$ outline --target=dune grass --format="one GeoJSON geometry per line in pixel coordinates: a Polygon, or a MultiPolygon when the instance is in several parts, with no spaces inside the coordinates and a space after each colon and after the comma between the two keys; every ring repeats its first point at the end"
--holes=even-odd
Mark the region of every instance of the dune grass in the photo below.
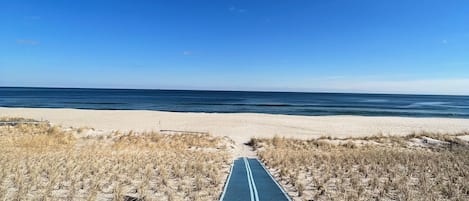
{"type": "MultiPolygon", "coordinates": [[[[266,139],[252,139],[251,143],[256,149],[259,156],[286,188],[290,195],[296,200],[423,200],[469,200],[469,146],[467,142],[461,140],[455,135],[421,133],[402,137],[392,136],[374,136],[357,138],[335,139],[330,137],[308,140],[289,139],[277,137],[266,139]],[[431,144],[428,140],[434,140],[431,144]]],[[[469,133],[463,133],[459,135],[468,135],[469,133]]]]}
{"type": "Polygon", "coordinates": [[[151,132],[140,133],[132,132],[115,132],[99,136],[78,137],[77,133],[87,132],[87,128],[75,129],[66,129],[46,124],[31,125],[27,124],[19,124],[15,126],[0,126],[0,200],[123,200],[125,196],[147,200],[216,200],[221,192],[231,161],[226,139],[207,135],[183,134],[167,135],[151,132]]]}

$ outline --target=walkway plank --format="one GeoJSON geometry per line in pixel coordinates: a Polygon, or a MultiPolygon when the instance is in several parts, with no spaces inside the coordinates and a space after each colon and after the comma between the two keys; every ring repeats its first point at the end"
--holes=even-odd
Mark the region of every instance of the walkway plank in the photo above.
{"type": "Polygon", "coordinates": [[[220,199],[222,201],[292,201],[288,196],[263,166],[259,160],[255,159],[240,158],[235,160],[229,177],[224,190],[220,199]]]}

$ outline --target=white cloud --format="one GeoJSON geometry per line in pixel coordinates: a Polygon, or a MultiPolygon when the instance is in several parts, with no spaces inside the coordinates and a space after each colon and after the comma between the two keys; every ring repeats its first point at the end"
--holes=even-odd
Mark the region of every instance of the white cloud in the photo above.
{"type": "Polygon", "coordinates": [[[188,50],[184,51],[183,52],[182,54],[186,56],[191,55],[192,55],[192,52],[190,51],[186,51],[188,50]]]}

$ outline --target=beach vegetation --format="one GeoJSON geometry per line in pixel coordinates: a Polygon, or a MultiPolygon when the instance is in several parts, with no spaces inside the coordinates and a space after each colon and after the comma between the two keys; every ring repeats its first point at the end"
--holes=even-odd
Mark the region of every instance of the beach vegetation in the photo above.
{"type": "Polygon", "coordinates": [[[253,138],[250,143],[254,146],[260,158],[295,200],[469,200],[469,143],[460,137],[469,136],[469,133],[448,134],[421,132],[403,136],[386,136],[382,135],[363,137],[337,138],[325,137],[307,140],[277,137],[271,138],[253,138]]]}
{"type": "Polygon", "coordinates": [[[111,132],[98,136],[88,135],[84,137],[78,134],[84,132],[89,128],[69,129],[47,124],[18,124],[13,126],[9,125],[0,126],[0,200],[130,200],[134,199],[155,200],[191,200],[195,198],[202,200],[217,200],[220,194],[231,163],[232,159],[226,144],[230,143],[226,139],[205,134],[163,134],[156,132],[111,132]]]}

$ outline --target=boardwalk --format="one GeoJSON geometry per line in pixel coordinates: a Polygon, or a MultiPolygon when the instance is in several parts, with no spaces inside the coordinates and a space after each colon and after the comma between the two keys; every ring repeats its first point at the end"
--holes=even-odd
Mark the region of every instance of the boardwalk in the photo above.
{"type": "Polygon", "coordinates": [[[257,159],[240,158],[235,160],[229,177],[223,193],[220,199],[222,201],[290,201],[290,198],[286,194],[257,159]]]}

